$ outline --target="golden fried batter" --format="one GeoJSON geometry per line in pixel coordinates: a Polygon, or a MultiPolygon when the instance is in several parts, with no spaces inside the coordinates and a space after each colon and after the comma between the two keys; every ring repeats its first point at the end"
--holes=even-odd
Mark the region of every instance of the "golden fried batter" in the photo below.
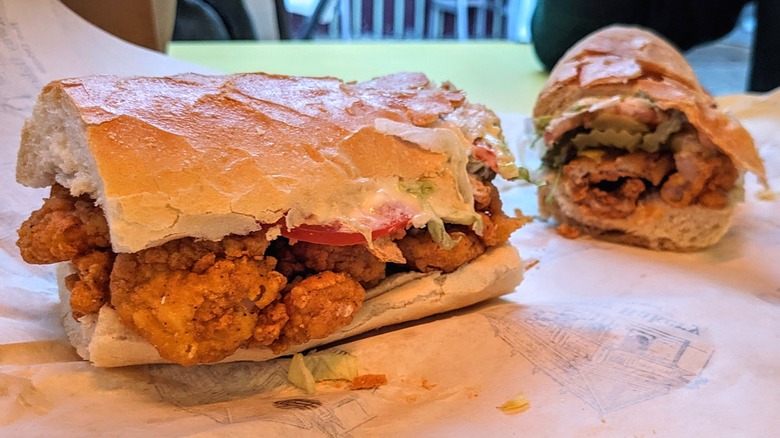
{"type": "Polygon", "coordinates": [[[453,248],[448,250],[443,248],[431,238],[430,234],[424,230],[413,230],[402,239],[398,243],[409,266],[416,270],[423,272],[428,272],[439,270],[445,273],[453,272],[462,265],[469,262],[485,252],[486,248],[482,240],[467,227],[454,227],[448,230],[451,237],[458,242],[453,248]]]}
{"type": "Polygon", "coordinates": [[[350,387],[351,390],[356,390],[375,389],[381,386],[387,385],[388,380],[385,374],[363,374],[355,377],[352,381],[350,387]]]}
{"type": "Polygon", "coordinates": [[[51,193],[39,210],[34,211],[19,229],[17,243],[24,261],[33,264],[46,264],[66,261],[96,248],[108,248],[110,243],[108,226],[101,208],[94,205],[94,201],[85,195],[77,198],[70,195],[69,190],[60,185],[56,184],[51,187],[51,193]]]}
{"type": "Polygon", "coordinates": [[[282,329],[282,336],[270,346],[274,352],[281,352],[291,345],[301,344],[313,339],[324,338],[352,321],[354,315],[361,307],[365,297],[365,291],[361,285],[346,274],[326,271],[306,278],[294,285],[288,293],[284,296],[283,300],[289,320],[282,329]]]}
{"type": "Polygon", "coordinates": [[[282,329],[289,319],[284,302],[278,301],[267,306],[261,311],[256,324],[250,344],[251,347],[262,346],[269,346],[281,336],[282,329]]]}
{"type": "Polygon", "coordinates": [[[286,277],[273,270],[276,259],[261,256],[268,244],[260,232],[244,237],[231,236],[220,242],[200,242],[185,238],[134,254],[117,254],[111,277],[111,302],[123,322],[151,343],[163,358],[185,365],[216,362],[228,356],[253,336],[259,311],[280,297],[280,292],[286,284],[286,277]]]}
{"type": "Polygon", "coordinates": [[[488,203],[483,206],[484,211],[480,212],[483,222],[483,232],[481,237],[484,244],[490,247],[499,245],[507,241],[512,233],[528,222],[526,218],[511,217],[505,214],[503,210],[501,201],[496,188],[490,183],[490,199],[488,203]]]}
{"type": "Polygon", "coordinates": [[[71,294],[70,301],[73,317],[77,319],[85,315],[96,313],[109,299],[109,280],[114,257],[111,251],[94,251],[85,255],[74,258],[72,262],[76,272],[65,278],[65,284],[71,294]]]}
{"type": "Polygon", "coordinates": [[[286,245],[287,249],[281,249],[279,270],[289,276],[300,272],[305,268],[314,272],[332,271],[337,272],[343,272],[362,284],[374,284],[382,280],[386,275],[386,264],[373,255],[364,245],[338,246],[314,244],[300,241],[291,246],[286,245]]]}

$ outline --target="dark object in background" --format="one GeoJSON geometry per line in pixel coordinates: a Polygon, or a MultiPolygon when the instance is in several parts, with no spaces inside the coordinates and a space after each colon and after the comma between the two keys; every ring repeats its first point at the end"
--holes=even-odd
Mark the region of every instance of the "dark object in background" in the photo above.
{"type": "MultiPolygon", "coordinates": [[[[176,20],[173,33],[173,40],[252,40],[257,38],[250,16],[242,0],[177,0],[176,20]]],[[[290,34],[287,15],[283,0],[274,0],[280,39],[289,39],[290,34]]]]}
{"type": "MultiPolygon", "coordinates": [[[[532,23],[532,40],[538,57],[549,71],[569,47],[590,33],[607,25],[618,24],[638,25],[656,32],[684,51],[696,45],[712,41],[724,36],[734,29],[740,12],[749,0],[715,0],[704,2],[697,0],[603,0],[599,1],[559,0],[538,0],[532,23]]],[[[756,30],[753,43],[749,85],[751,91],[768,91],[780,86],[780,51],[775,47],[780,41],[780,0],[756,0],[756,30]]]]}
{"type": "Polygon", "coordinates": [[[250,40],[256,38],[253,26],[242,0],[223,0],[219,1],[199,0],[178,0],[175,26],[174,27],[173,40],[250,40]]]}

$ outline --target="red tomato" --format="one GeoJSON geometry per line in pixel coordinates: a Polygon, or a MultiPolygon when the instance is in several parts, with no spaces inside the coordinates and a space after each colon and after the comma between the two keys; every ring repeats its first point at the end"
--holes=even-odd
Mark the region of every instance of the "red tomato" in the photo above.
{"type": "MultiPolygon", "coordinates": [[[[345,246],[366,243],[366,239],[364,235],[347,228],[340,224],[303,224],[289,230],[282,223],[281,234],[285,237],[311,243],[339,246],[345,246]]],[[[393,207],[386,204],[376,209],[377,216],[367,217],[361,222],[372,230],[371,234],[372,240],[406,228],[413,215],[410,210],[400,207],[393,207]]]]}
{"type": "Polygon", "coordinates": [[[498,160],[495,152],[482,142],[475,142],[474,147],[472,150],[472,155],[477,159],[483,162],[487,165],[494,171],[498,172],[498,160]]]}

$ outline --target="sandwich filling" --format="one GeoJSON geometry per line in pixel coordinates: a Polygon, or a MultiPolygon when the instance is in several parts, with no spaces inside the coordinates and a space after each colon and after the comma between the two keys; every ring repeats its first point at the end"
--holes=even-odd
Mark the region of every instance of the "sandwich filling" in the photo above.
{"type": "MultiPolygon", "coordinates": [[[[113,250],[110,229],[104,210],[89,194],[73,196],[70,189],[55,183],[43,205],[20,227],[18,245],[26,262],[42,264],[70,261],[73,273],[64,281],[71,294],[70,305],[75,319],[95,314],[104,306],[113,306],[123,323],[151,343],[165,359],[185,365],[218,362],[241,348],[269,348],[279,353],[294,345],[325,337],[351,322],[365,299],[366,291],[394,273],[409,271],[450,273],[481,255],[489,248],[507,242],[509,235],[523,224],[523,219],[506,216],[492,180],[498,172],[511,179],[518,175],[495,122],[478,128],[481,121],[458,129],[469,142],[426,142],[451,149],[445,153],[458,178],[458,192],[469,201],[468,209],[448,210],[452,203],[437,195],[442,189],[434,180],[394,181],[387,186],[402,194],[394,199],[383,196],[392,190],[374,191],[368,199],[383,198],[376,206],[393,205],[392,212],[346,204],[363,211],[380,211],[382,220],[356,226],[346,218],[336,224],[288,227],[285,221],[260,225],[257,231],[241,235],[231,234],[217,241],[186,236],[131,253],[113,250]],[[467,150],[456,150],[464,144],[471,145],[467,150]]],[[[381,128],[391,135],[422,143],[425,132],[387,123],[381,128]]],[[[442,119],[440,124],[448,126],[455,122],[442,119]]]]}
{"type": "Polygon", "coordinates": [[[548,183],[552,185],[550,193],[561,193],[588,215],[608,219],[623,219],[632,215],[648,200],[659,199],[668,205],[679,208],[694,205],[712,209],[723,209],[729,205],[740,174],[731,160],[708,139],[700,134],[681,111],[660,109],[647,95],[638,94],[634,96],[590,97],[581,99],[558,117],[536,117],[535,124],[548,148],[543,157],[543,164],[552,171],[548,183]]]}

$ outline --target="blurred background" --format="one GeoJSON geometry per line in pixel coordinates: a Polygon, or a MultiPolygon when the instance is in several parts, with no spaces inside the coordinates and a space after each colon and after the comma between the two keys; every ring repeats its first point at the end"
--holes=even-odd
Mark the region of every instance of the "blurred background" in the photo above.
{"type": "MultiPolygon", "coordinates": [[[[280,40],[309,40],[337,42],[384,40],[504,40],[526,45],[531,41],[531,21],[537,0],[62,0],[66,5],[94,24],[128,41],[163,52],[171,41],[280,40]]],[[[743,10],[733,31],[721,39],[696,47],[686,52],[686,56],[706,88],[716,95],[745,92],[755,21],[755,7],[749,3],[743,10]]]]}

